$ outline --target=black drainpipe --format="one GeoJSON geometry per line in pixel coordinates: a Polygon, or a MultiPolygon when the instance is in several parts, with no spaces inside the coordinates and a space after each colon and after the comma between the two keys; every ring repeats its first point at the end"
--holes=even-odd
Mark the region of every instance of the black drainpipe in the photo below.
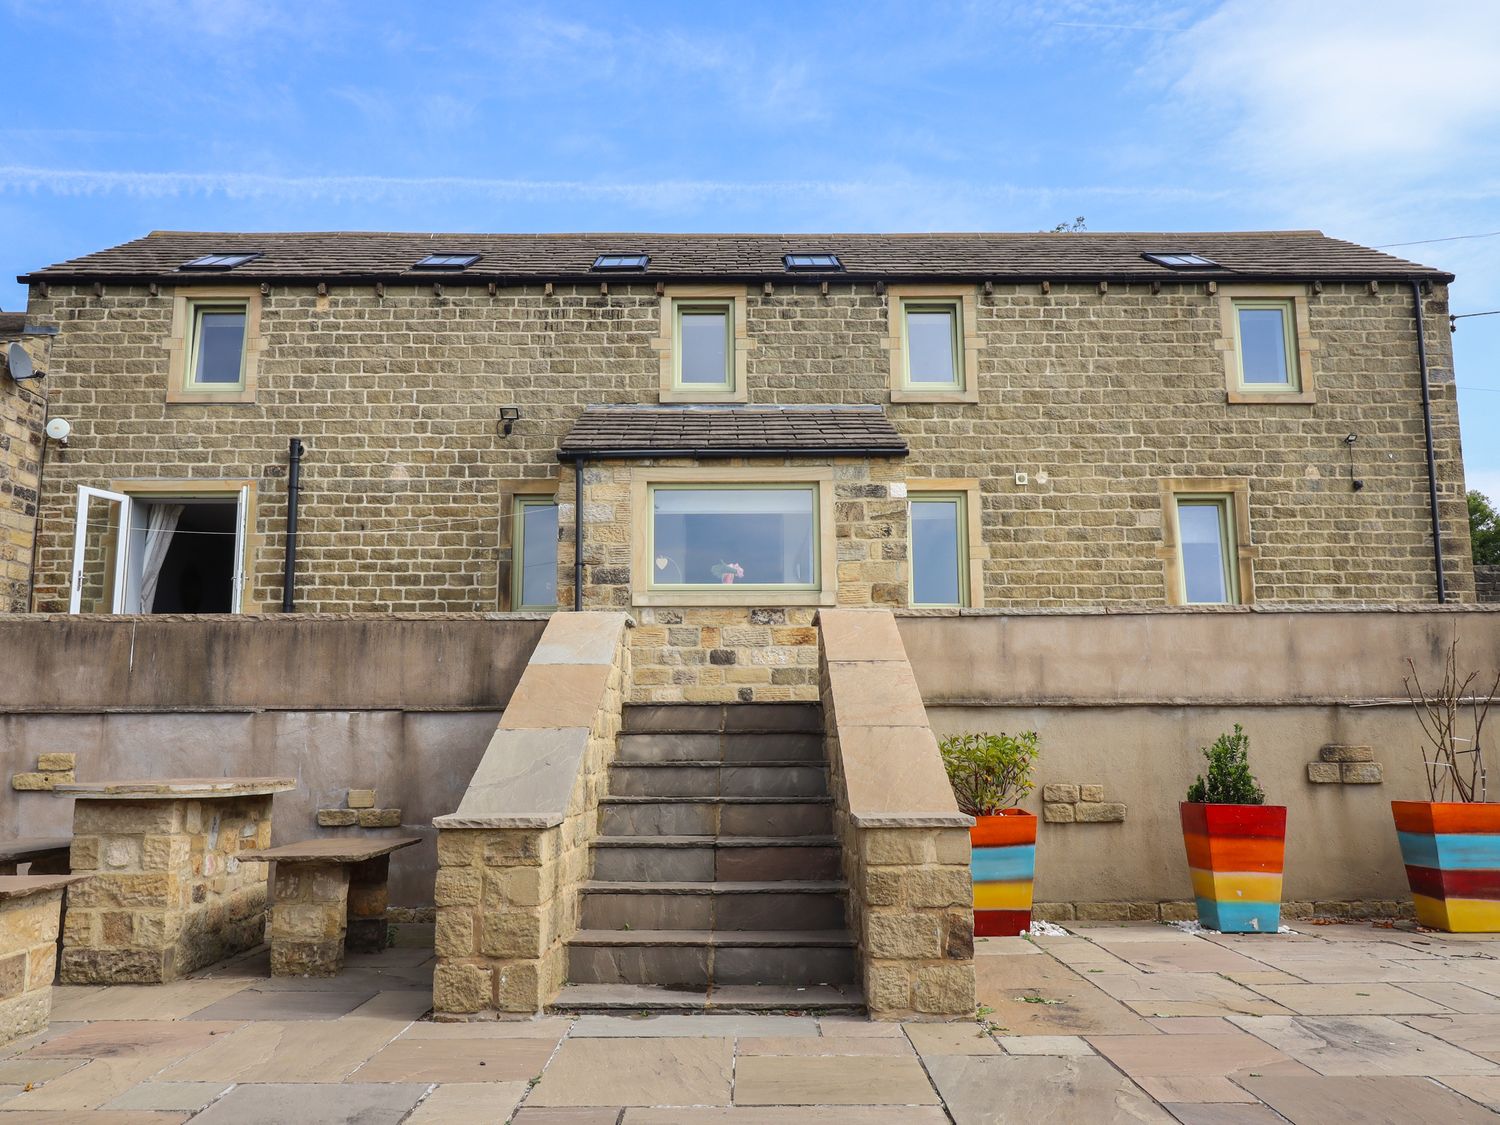
{"type": "Polygon", "coordinates": [[[575,460],[575,523],[574,538],[575,554],[574,577],[574,611],[582,611],[583,574],[583,566],[584,488],[583,479],[585,468],[585,461],[581,458],[575,460]]]}
{"type": "Polygon", "coordinates": [[[1443,557],[1440,536],[1440,524],[1432,420],[1429,371],[1425,341],[1424,313],[1421,283],[1414,279],[1410,283],[1414,304],[1418,354],[1421,379],[1426,463],[1427,467],[1437,602],[1441,604],[1447,603],[1443,557]]]}
{"type": "Polygon", "coordinates": [[[300,473],[300,464],[304,446],[300,438],[291,438],[289,442],[289,459],[288,490],[282,612],[289,613],[294,611],[295,571],[300,473]]]}

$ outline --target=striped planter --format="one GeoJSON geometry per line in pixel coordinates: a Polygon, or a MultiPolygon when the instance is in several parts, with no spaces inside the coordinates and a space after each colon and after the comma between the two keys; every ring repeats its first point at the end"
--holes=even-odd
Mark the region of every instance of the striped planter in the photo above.
{"type": "Polygon", "coordinates": [[[1031,923],[1037,820],[1036,815],[1011,808],[1000,815],[978,817],[971,831],[971,863],[974,909],[974,931],[976,936],[1014,936],[1027,932],[1031,923]]]}
{"type": "Polygon", "coordinates": [[[1285,806],[1184,803],[1179,808],[1200,925],[1224,933],[1276,933],[1279,928],[1287,810],[1285,806]]]}
{"type": "Polygon", "coordinates": [[[1466,803],[1395,801],[1391,803],[1399,841],[1418,920],[1423,926],[1449,932],[1500,932],[1500,803],[1466,803]]]}

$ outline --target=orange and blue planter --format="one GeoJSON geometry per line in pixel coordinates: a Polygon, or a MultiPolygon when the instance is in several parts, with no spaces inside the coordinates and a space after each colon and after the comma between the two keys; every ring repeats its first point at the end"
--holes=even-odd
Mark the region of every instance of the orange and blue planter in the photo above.
{"type": "Polygon", "coordinates": [[[1206,928],[1228,933],[1275,933],[1279,930],[1285,842],[1286,806],[1181,803],[1180,810],[1185,843],[1200,924],[1206,928]]]}
{"type": "Polygon", "coordinates": [[[1029,930],[1031,924],[1037,819],[1035,815],[1015,809],[1009,809],[998,815],[978,817],[971,831],[971,864],[973,888],[975,936],[1016,936],[1029,930]]]}
{"type": "Polygon", "coordinates": [[[1423,926],[1449,932],[1500,932],[1500,803],[1393,801],[1392,806],[1398,837],[1418,920],[1423,926]]]}

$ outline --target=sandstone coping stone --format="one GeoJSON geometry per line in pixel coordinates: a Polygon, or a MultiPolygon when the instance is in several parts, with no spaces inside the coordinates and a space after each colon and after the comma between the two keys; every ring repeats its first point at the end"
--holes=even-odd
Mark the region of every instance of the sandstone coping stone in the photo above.
{"type": "Polygon", "coordinates": [[[23,898],[49,891],[61,889],[71,884],[83,881],[89,875],[44,874],[20,876],[16,875],[0,876],[0,902],[23,898]]]}
{"type": "Polygon", "coordinates": [[[420,843],[420,837],[338,837],[315,839],[263,849],[258,849],[240,852],[240,858],[292,862],[334,862],[357,863],[420,843]]]}
{"type": "Polygon", "coordinates": [[[620,619],[627,628],[636,624],[627,614],[578,614],[563,613],[552,616],[527,665],[610,665],[614,663],[616,639],[614,631],[608,628],[600,628],[600,618],[620,619]]]}
{"type": "Polygon", "coordinates": [[[499,729],[495,732],[456,812],[433,820],[436,828],[545,828],[561,824],[567,813],[570,797],[589,744],[590,729],[586,726],[562,729],[524,730],[499,729]]]}
{"type": "Polygon", "coordinates": [[[291,790],[296,787],[295,779],[287,777],[224,777],[210,778],[131,779],[65,783],[56,786],[56,791],[69,793],[81,800],[111,799],[118,800],[216,799],[231,797],[268,795],[291,790]]]}

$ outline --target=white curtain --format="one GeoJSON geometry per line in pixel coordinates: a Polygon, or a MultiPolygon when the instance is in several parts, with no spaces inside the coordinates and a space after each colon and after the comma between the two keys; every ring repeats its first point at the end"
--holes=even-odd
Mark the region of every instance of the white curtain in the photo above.
{"type": "Polygon", "coordinates": [[[185,507],[179,504],[152,504],[150,508],[143,552],[140,587],[140,611],[147,614],[153,611],[158,581],[175,529],[185,507]]]}

